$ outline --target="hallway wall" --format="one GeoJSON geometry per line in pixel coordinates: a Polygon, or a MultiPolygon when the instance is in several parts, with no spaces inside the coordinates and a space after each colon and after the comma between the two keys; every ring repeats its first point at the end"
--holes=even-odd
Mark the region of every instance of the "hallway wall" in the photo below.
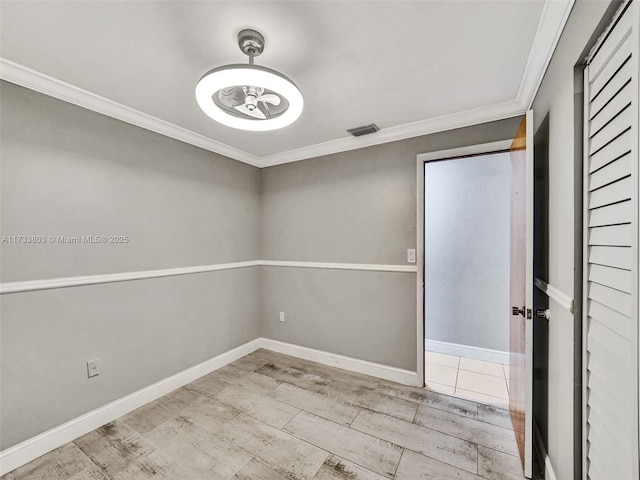
{"type": "Polygon", "coordinates": [[[510,208],[511,169],[509,152],[425,163],[425,339],[505,352],[509,352],[510,208]]]}
{"type": "Polygon", "coordinates": [[[548,152],[536,152],[536,158],[548,161],[549,192],[548,233],[548,278],[542,278],[569,297],[577,299],[575,315],[553,300],[549,301],[550,317],[548,324],[548,440],[547,448],[549,457],[558,479],[581,478],[581,444],[580,423],[582,409],[580,376],[581,342],[580,276],[581,268],[580,245],[581,240],[582,122],[582,78],[575,75],[574,66],[579,72],[589,50],[606,24],[616,6],[612,1],[576,2],[533,104],[535,130],[542,140],[538,143],[547,146],[548,152]],[[544,120],[544,128],[538,131],[544,120]]]}

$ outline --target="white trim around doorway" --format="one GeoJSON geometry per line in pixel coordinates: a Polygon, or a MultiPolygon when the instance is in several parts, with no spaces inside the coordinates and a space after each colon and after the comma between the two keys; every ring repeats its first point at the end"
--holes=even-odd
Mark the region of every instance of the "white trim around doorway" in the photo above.
{"type": "Polygon", "coordinates": [[[416,191],[417,213],[416,225],[417,236],[416,249],[417,285],[416,292],[417,308],[416,312],[417,322],[417,359],[416,372],[418,385],[424,385],[424,360],[425,350],[424,327],[424,164],[430,161],[443,160],[475,155],[488,154],[501,151],[510,150],[513,139],[504,140],[481,144],[466,146],[458,148],[423,153],[417,155],[416,168],[417,187],[416,191]]]}

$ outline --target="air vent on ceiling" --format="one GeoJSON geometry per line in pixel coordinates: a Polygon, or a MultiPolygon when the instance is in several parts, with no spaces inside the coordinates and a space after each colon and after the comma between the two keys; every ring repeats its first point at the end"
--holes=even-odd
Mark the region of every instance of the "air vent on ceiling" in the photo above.
{"type": "Polygon", "coordinates": [[[380,130],[378,126],[374,124],[370,124],[370,125],[363,126],[350,129],[346,130],[355,137],[357,137],[373,133],[374,133],[380,130]]]}

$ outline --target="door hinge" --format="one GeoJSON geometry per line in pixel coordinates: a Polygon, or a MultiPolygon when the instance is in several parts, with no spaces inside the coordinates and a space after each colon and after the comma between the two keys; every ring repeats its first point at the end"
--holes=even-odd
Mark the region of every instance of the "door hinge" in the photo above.
{"type": "Polygon", "coordinates": [[[512,307],[512,315],[515,316],[520,315],[525,316],[525,306],[524,306],[520,308],[516,307],[512,307]]]}

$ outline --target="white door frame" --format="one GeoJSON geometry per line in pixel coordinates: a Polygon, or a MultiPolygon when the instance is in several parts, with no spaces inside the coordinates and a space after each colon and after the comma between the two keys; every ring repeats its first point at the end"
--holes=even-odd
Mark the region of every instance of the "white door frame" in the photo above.
{"type": "Polygon", "coordinates": [[[417,255],[416,259],[417,275],[417,287],[416,291],[417,303],[417,351],[416,384],[424,387],[424,267],[424,163],[431,161],[450,159],[473,155],[487,154],[499,151],[508,151],[514,139],[510,138],[504,140],[439,151],[418,154],[416,168],[417,176],[417,241],[416,245],[417,255]]]}

